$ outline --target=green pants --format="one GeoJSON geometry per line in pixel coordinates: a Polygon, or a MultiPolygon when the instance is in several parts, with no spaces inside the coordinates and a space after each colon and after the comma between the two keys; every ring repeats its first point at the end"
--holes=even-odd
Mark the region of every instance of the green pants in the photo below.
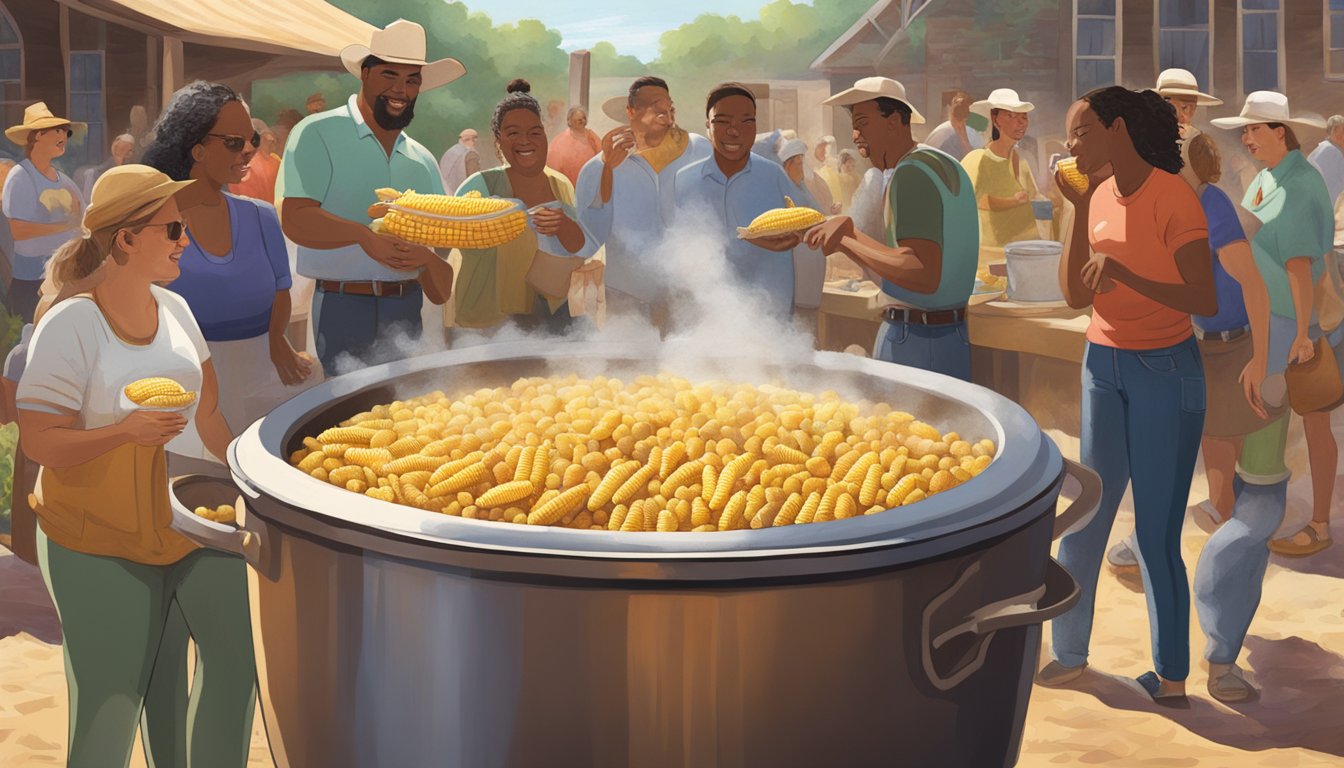
{"type": "Polygon", "coordinates": [[[37,535],[39,565],[61,620],[70,712],[68,767],[129,765],[137,722],[143,714],[147,759],[158,768],[171,766],[243,768],[248,758],[256,693],[256,675],[246,590],[245,564],[239,557],[201,549],[168,566],[156,566],[72,551],[49,540],[39,527],[37,535]],[[192,689],[187,693],[186,641],[189,634],[197,645],[197,661],[192,689]]]}
{"type": "Polygon", "coordinates": [[[1287,479],[1290,474],[1285,462],[1286,445],[1291,412],[1285,407],[1283,413],[1256,431],[1245,437],[1239,459],[1239,468],[1242,479],[1246,482],[1258,485],[1273,485],[1287,479]]]}

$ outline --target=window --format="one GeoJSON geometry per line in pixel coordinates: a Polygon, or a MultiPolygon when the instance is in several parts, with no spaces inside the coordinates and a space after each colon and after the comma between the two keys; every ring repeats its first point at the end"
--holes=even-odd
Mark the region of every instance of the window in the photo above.
{"type": "Polygon", "coordinates": [[[22,122],[22,113],[25,106],[23,87],[23,54],[22,39],[15,24],[2,3],[0,3],[0,120],[4,120],[4,125],[14,125],[22,122]]]}
{"type": "Polygon", "coordinates": [[[1171,68],[1183,68],[1194,74],[1202,91],[1211,93],[1210,30],[1210,0],[1158,0],[1158,24],[1159,36],[1158,57],[1159,71],[1171,68]]]}
{"type": "Polygon", "coordinates": [[[1077,96],[1096,88],[1115,84],[1120,78],[1118,51],[1120,46],[1120,5],[1118,0],[1075,0],[1075,68],[1074,89],[1077,96]]]}
{"type": "Polygon", "coordinates": [[[1328,80],[1344,80],[1344,0],[1324,0],[1324,11],[1325,73],[1328,80]]]}
{"type": "Polygon", "coordinates": [[[1283,79],[1281,0],[1240,0],[1239,22],[1241,42],[1240,78],[1242,94],[1260,90],[1279,90],[1283,79]]]}
{"type": "Polygon", "coordinates": [[[96,164],[102,161],[106,148],[104,108],[104,80],[103,53],[99,51],[71,51],[70,56],[70,120],[88,124],[88,132],[81,144],[76,144],[68,153],[78,159],[80,164],[96,164]]]}

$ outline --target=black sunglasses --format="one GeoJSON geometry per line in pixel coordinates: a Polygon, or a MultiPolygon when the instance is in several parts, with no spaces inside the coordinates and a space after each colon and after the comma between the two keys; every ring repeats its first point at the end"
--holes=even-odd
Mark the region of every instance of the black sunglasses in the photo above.
{"type": "MultiPolygon", "coordinates": [[[[207,133],[207,137],[213,137],[221,139],[221,142],[227,150],[234,153],[238,153],[243,151],[245,145],[249,140],[241,136],[233,135],[227,135],[212,133],[207,133]]],[[[254,131],[250,140],[250,143],[253,148],[258,148],[261,140],[259,133],[254,131]]]]}
{"type": "Polygon", "coordinates": [[[146,226],[165,226],[167,238],[172,241],[176,241],[180,239],[186,227],[186,222],[179,220],[146,226]]]}

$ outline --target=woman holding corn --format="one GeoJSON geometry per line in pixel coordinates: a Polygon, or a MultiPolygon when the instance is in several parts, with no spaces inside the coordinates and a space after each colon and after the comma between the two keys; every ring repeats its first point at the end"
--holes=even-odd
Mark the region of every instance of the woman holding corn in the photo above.
{"type": "Polygon", "coordinates": [[[463,249],[461,269],[454,293],[457,325],[472,328],[494,327],[510,317],[526,327],[538,326],[559,333],[571,323],[565,302],[572,273],[582,269],[592,281],[601,282],[602,262],[583,263],[599,246],[579,223],[574,203],[574,187],[563,174],[546,167],[548,146],[538,101],[531,95],[528,81],[518,79],[508,84],[508,96],[497,105],[490,125],[504,166],[474,174],[456,191],[459,196],[474,191],[485,197],[518,198],[531,211],[528,231],[508,244],[486,249],[463,249]]]}
{"type": "Polygon", "coordinates": [[[1182,166],[1175,110],[1155,93],[1114,86],[1090,92],[1072,106],[1067,117],[1070,150],[1087,182],[1081,190],[1062,171],[1056,181],[1077,212],[1059,273],[1064,295],[1072,308],[1093,307],[1082,380],[1081,458],[1104,480],[1100,510],[1088,525],[1060,540],[1059,559],[1081,585],[1082,598],[1075,608],[1052,622],[1054,660],[1037,675],[1041,684],[1061,684],[1081,675],[1087,663],[1096,587],[1102,558],[1124,490],[1132,483],[1137,537],[1148,606],[1155,669],[1137,680],[1154,699],[1183,697],[1189,665],[1189,591],[1179,543],[1185,508],[1201,437],[1205,410],[1205,380],[1190,315],[1214,315],[1217,305],[1205,215],[1195,192],[1178,174],[1182,166]]]}
{"type": "MultiPolygon", "coordinates": [[[[220,408],[232,432],[237,433],[316,380],[313,359],[294,350],[286,335],[291,313],[290,289],[292,281],[283,234],[273,205],[227,193],[228,185],[243,182],[260,140],[240,95],[226,85],[197,81],[175,92],[154,129],[154,137],[142,161],[178,181],[193,179],[201,182],[191,188],[183,214],[189,242],[179,261],[180,276],[167,287],[185,299],[205,338],[217,371],[220,408]]],[[[169,447],[175,475],[186,469],[209,471],[210,467],[193,466],[198,460],[211,460],[191,424],[169,447]]],[[[213,465],[219,469],[224,456],[215,456],[213,465]]]]}
{"type": "Polygon", "coordinates": [[[84,235],[59,248],[48,265],[43,298],[53,304],[38,320],[16,397],[25,450],[41,467],[36,492],[38,562],[62,623],[65,663],[71,696],[69,766],[128,765],[136,727],[148,694],[164,719],[188,724],[186,733],[159,733],[171,755],[154,748],[155,730],[146,734],[156,761],[174,765],[242,767],[247,760],[256,687],[243,560],[200,548],[171,530],[165,447],[192,419],[208,450],[222,457],[233,436],[218,408],[216,380],[208,348],[184,299],[160,286],[179,277],[178,259],[188,243],[177,198],[194,182],[176,181],[144,165],[124,165],[108,171],[96,184],[83,219],[84,235]],[[141,409],[130,398],[145,394],[126,387],[146,377],[167,377],[199,395],[198,402],[178,412],[141,409]],[[188,702],[186,668],[180,653],[159,651],[173,611],[180,611],[199,649],[194,683],[188,702]]]}

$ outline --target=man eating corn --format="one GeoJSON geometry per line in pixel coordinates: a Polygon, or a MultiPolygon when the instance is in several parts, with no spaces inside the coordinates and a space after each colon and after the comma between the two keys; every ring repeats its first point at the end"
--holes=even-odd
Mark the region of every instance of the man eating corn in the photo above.
{"type": "Polygon", "coordinates": [[[434,155],[403,132],[412,120],[418,93],[447,84],[466,73],[464,66],[453,58],[425,62],[425,32],[420,25],[400,19],[383,30],[375,30],[370,45],[350,45],[340,53],[347,71],[361,79],[361,90],[340,107],[308,117],[291,132],[281,171],[283,231],[299,245],[297,271],[317,281],[312,310],[317,353],[326,371],[336,371],[336,359],[344,352],[370,363],[382,361],[373,345],[394,329],[415,338],[421,334],[421,302],[425,295],[435,304],[444,304],[451,292],[453,269],[431,249],[369,230],[368,207],[377,201],[376,189],[385,188],[444,194],[442,177],[434,155]]]}

